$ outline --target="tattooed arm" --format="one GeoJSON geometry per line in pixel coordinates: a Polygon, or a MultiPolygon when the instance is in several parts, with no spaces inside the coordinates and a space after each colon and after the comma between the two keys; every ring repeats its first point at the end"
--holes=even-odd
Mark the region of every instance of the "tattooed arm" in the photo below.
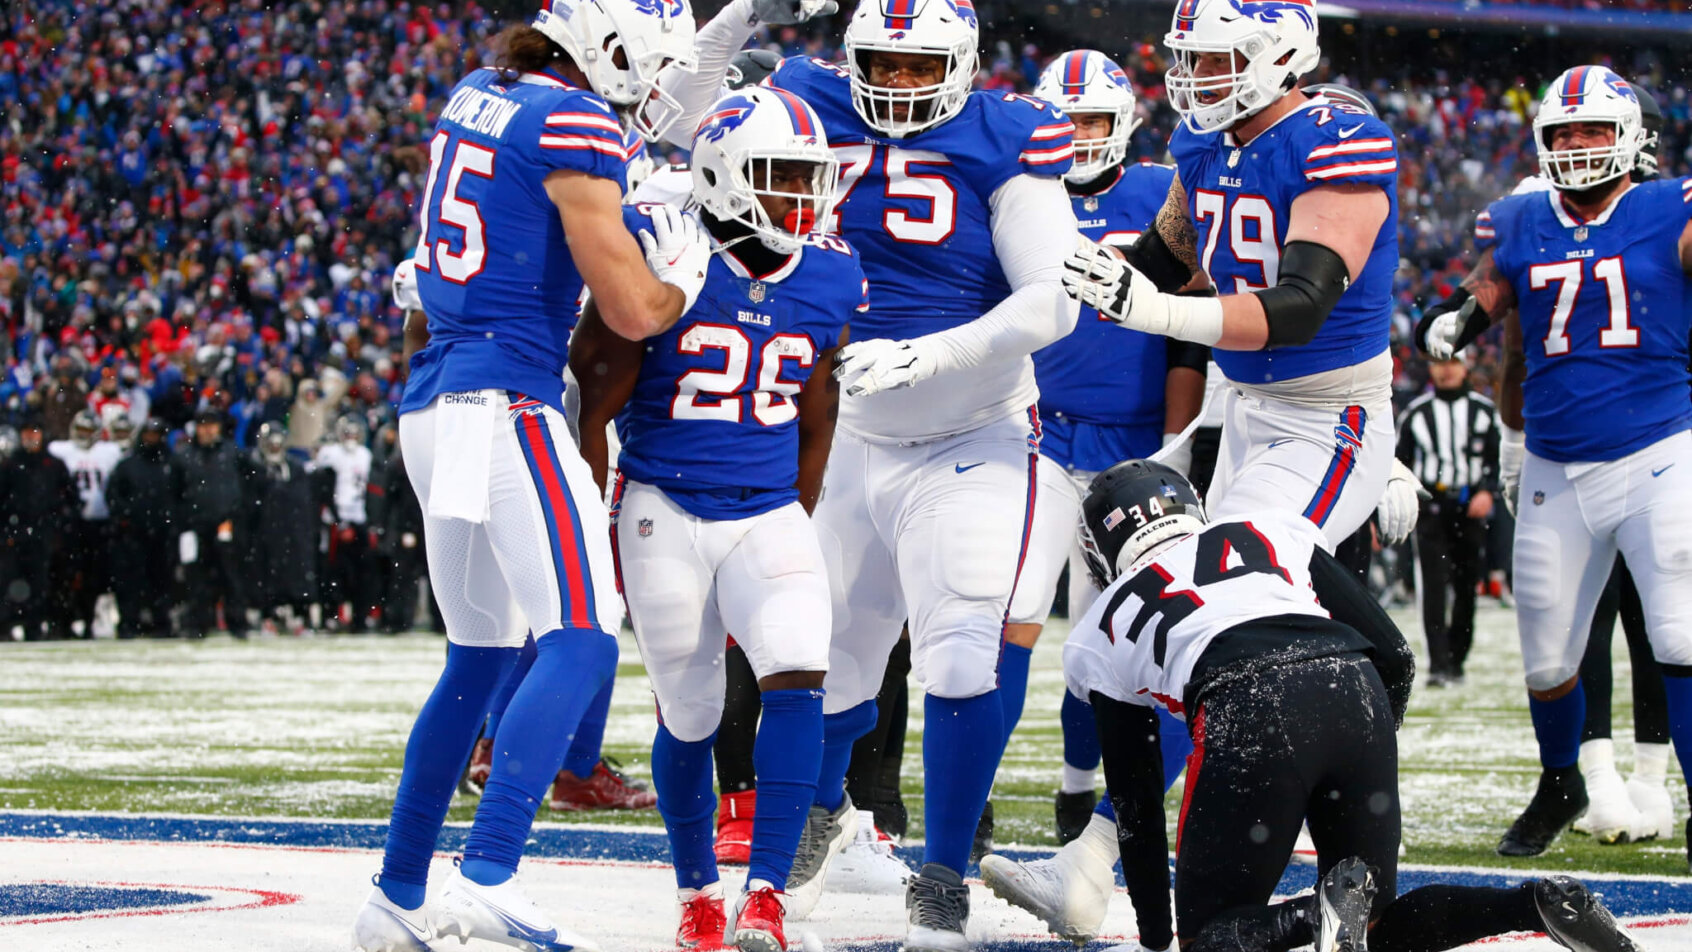
{"type": "Polygon", "coordinates": [[[1177,259],[1186,266],[1189,272],[1200,272],[1197,244],[1198,238],[1196,228],[1187,211],[1187,194],[1178,174],[1172,181],[1165,203],[1154,220],[1154,229],[1177,259]]]}
{"type": "Polygon", "coordinates": [[[1516,306],[1515,292],[1511,283],[1496,267],[1493,250],[1487,249],[1468,276],[1462,281],[1461,286],[1469,291],[1483,310],[1489,315],[1502,315],[1516,306]]]}

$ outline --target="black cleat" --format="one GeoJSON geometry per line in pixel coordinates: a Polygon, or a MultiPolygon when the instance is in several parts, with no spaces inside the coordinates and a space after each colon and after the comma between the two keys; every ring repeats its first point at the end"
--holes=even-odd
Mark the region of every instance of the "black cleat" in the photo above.
{"type": "Polygon", "coordinates": [[[1542,771],[1536,791],[1529,805],[1514,822],[1495,850],[1502,856],[1536,856],[1541,854],[1557,836],[1587,809],[1588,803],[1584,780],[1576,767],[1542,771]]]}
{"type": "Polygon", "coordinates": [[[1367,948],[1367,935],[1373,900],[1377,889],[1370,870],[1360,858],[1352,857],[1340,861],[1326,873],[1318,887],[1317,900],[1318,917],[1314,952],[1364,952],[1367,948]]]}
{"type": "Polygon", "coordinates": [[[1097,795],[1093,790],[1076,793],[1068,793],[1060,791],[1056,794],[1055,807],[1056,833],[1060,845],[1069,843],[1081,835],[1086,828],[1097,804],[1097,795]]]}
{"type": "Polygon", "coordinates": [[[919,873],[908,880],[906,895],[908,930],[903,952],[968,952],[969,946],[964,934],[969,914],[969,888],[958,873],[940,864],[925,864],[919,873]]]}
{"type": "Polygon", "coordinates": [[[990,801],[985,804],[975,832],[970,854],[970,862],[977,865],[982,857],[994,852],[993,835],[994,828],[993,807],[990,801]]]}
{"type": "Polygon", "coordinates": [[[1611,914],[1583,883],[1571,877],[1558,875],[1539,880],[1534,887],[1535,904],[1545,926],[1546,934],[1560,945],[1576,952],[1640,952],[1640,947],[1628,937],[1611,914]]]}

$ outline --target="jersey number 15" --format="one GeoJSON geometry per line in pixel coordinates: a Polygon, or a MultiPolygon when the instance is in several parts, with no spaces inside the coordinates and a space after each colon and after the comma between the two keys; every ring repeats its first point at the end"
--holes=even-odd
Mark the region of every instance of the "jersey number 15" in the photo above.
{"type": "Polygon", "coordinates": [[[465,175],[493,180],[495,151],[476,144],[459,140],[453,149],[439,202],[439,215],[430,214],[436,203],[436,191],[447,147],[452,137],[446,131],[438,131],[430,142],[430,164],[423,195],[419,241],[413,255],[418,271],[432,271],[438,262],[440,277],[455,284],[464,284],[483,270],[487,257],[486,227],[477,204],[460,196],[459,191],[465,175]],[[462,234],[461,251],[455,253],[445,237],[431,243],[431,228],[457,228],[462,234]]]}

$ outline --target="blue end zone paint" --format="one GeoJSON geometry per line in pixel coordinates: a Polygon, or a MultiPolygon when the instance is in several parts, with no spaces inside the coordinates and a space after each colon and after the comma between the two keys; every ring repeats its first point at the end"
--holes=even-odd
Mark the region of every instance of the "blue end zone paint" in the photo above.
{"type": "Polygon", "coordinates": [[[203,894],[143,887],[130,888],[49,883],[0,885],[0,917],[71,915],[105,911],[176,906],[208,901],[211,897],[203,894]]]}
{"type": "MultiPolygon", "coordinates": [[[[0,812],[0,837],[242,843],[311,848],[380,850],[385,838],[386,824],[357,822],[338,823],[206,818],[160,818],[140,816],[33,814],[0,812]]],[[[668,864],[670,851],[661,831],[615,831],[546,827],[534,829],[526,855],[551,858],[668,864]]],[[[1692,879],[1624,879],[1594,878],[1587,881],[1619,917],[1641,917],[1692,913],[1692,879]]],[[[1512,886],[1528,878],[1521,873],[1400,867],[1398,879],[1401,892],[1438,882],[1462,885],[1512,886]]],[[[1277,895],[1290,895],[1314,886],[1315,869],[1307,866],[1290,866],[1277,889],[1277,895]]],[[[1051,951],[1051,939],[995,941],[982,948],[992,952],[1051,951]]],[[[455,824],[444,829],[438,850],[449,853],[461,850],[468,827],[455,824]]],[[[4,914],[40,914],[58,909],[44,905],[6,906],[4,914]]],[[[891,936],[887,942],[834,946],[841,949],[892,950],[899,944],[891,936]]],[[[1003,854],[1019,860],[1047,857],[1051,851],[1008,849],[1003,854]]],[[[898,855],[914,868],[921,860],[921,848],[902,847],[898,855]]],[[[204,896],[153,891],[151,895],[183,895],[176,902],[200,901],[204,896]]],[[[1675,865],[1677,857],[1664,855],[1664,866],[1675,865]]],[[[144,904],[161,905],[164,901],[153,897],[144,904]]],[[[129,906],[142,905],[141,900],[124,899],[129,906]]],[[[127,890],[106,889],[101,892],[130,894],[127,890]]]]}

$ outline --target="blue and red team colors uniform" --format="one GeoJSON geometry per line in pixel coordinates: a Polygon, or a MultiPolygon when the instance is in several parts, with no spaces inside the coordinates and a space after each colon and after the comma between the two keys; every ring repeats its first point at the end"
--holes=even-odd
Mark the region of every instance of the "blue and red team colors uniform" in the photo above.
{"type": "Polygon", "coordinates": [[[1378,186],[1390,205],[1365,264],[1309,344],[1246,352],[1214,349],[1213,358],[1227,377],[1221,450],[1208,504],[1213,519],[1259,509],[1298,508],[1336,545],[1357,530],[1375,510],[1390,475],[1394,449],[1388,344],[1398,252],[1397,157],[1395,136],[1382,121],[1357,108],[1317,99],[1298,108],[1240,148],[1229,133],[1199,135],[1180,125],[1169,143],[1198,233],[1200,264],[1223,295],[1274,287],[1293,203],[1303,193],[1325,185],[1378,186]]]}
{"type": "MultiPolygon", "coordinates": [[[[1692,379],[1687,372],[1692,303],[1679,242],[1692,217],[1692,180],[1660,180],[1634,185],[1597,218],[1584,220],[1554,191],[1509,196],[1493,204],[1477,221],[1477,242],[1514,289],[1527,371],[1523,392],[1526,444],[1517,514],[1514,575],[1526,683],[1531,690],[1549,690],[1577,675],[1598,598],[1618,553],[1625,559],[1639,590],[1653,652],[1664,670],[1672,737],[1684,769],[1692,758],[1692,592],[1692,438],[1692,379]]],[[[1544,767],[1572,769],[1577,761],[1585,693],[1575,690],[1554,701],[1530,699],[1544,767]]]]}

